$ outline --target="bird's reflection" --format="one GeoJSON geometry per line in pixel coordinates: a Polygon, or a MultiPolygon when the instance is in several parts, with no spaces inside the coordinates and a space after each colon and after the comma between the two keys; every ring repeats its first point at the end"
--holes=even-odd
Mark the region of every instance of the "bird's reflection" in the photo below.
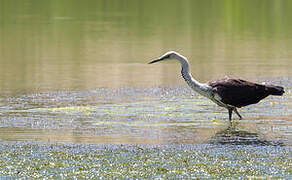
{"type": "Polygon", "coordinates": [[[210,137],[209,143],[211,144],[215,144],[228,145],[226,144],[233,145],[258,145],[263,146],[267,145],[278,146],[283,146],[284,144],[283,142],[279,141],[271,141],[267,140],[263,137],[262,137],[258,134],[253,132],[249,132],[244,130],[239,130],[241,129],[237,128],[237,123],[231,123],[228,127],[228,128],[218,132],[211,139],[210,137]]]}

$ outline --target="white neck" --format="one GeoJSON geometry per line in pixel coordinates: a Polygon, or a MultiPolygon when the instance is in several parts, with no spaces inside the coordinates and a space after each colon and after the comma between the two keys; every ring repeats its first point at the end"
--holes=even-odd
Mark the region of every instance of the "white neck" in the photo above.
{"type": "Polygon", "coordinates": [[[192,76],[189,69],[189,65],[188,60],[184,57],[179,56],[176,58],[181,64],[182,69],[181,72],[182,76],[189,86],[194,90],[200,94],[204,96],[209,97],[211,96],[211,87],[208,85],[204,83],[201,83],[195,80],[192,76]]]}

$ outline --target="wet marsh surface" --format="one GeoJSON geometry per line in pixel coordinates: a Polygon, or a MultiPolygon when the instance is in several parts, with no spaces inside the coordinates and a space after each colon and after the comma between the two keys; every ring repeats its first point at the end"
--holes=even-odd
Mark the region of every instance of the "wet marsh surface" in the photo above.
{"type": "Polygon", "coordinates": [[[292,179],[292,50],[292,2],[282,0],[272,1],[258,0],[221,1],[209,0],[202,1],[182,0],[169,2],[148,0],[146,1],[116,0],[79,2],[53,0],[44,2],[22,1],[17,4],[7,0],[2,0],[0,4],[0,179],[43,178],[53,179],[94,178],[163,178],[207,178],[238,179],[259,178],[292,179]],[[227,110],[192,91],[181,78],[179,63],[168,62],[150,65],[146,63],[170,50],[174,50],[186,56],[190,62],[192,75],[200,82],[222,78],[226,75],[256,82],[283,86],[286,92],[282,97],[273,96],[263,99],[260,103],[239,109],[243,119],[238,121],[236,114],[232,124],[229,123],[227,110]]]}
{"type": "Polygon", "coordinates": [[[18,178],[22,177],[59,179],[60,178],[95,178],[99,177],[114,178],[148,178],[152,179],[159,178],[183,179],[198,178],[227,178],[231,179],[244,178],[260,178],[287,179],[291,178],[291,147],[267,146],[246,146],[224,145],[153,145],[149,146],[141,145],[113,145],[63,144],[44,144],[39,141],[34,143],[1,143],[1,156],[0,171],[3,177],[7,177],[18,178]]]}
{"type": "Polygon", "coordinates": [[[35,178],[79,178],[83,177],[132,178],[238,178],[283,178],[287,179],[291,178],[292,148],[291,119],[292,109],[290,88],[286,89],[286,95],[282,97],[271,97],[256,105],[241,109],[244,120],[234,119],[231,126],[225,109],[218,107],[209,100],[199,96],[186,86],[178,86],[176,87],[126,88],[112,90],[108,89],[101,89],[88,91],[54,92],[21,95],[10,97],[2,97],[0,145],[1,156],[0,165],[0,173],[3,178],[7,177],[16,178],[24,177],[35,178]]]}

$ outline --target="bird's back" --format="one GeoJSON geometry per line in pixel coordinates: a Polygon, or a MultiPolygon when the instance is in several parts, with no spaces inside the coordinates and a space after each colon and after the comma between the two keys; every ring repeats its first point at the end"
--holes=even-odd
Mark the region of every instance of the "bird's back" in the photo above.
{"type": "Polygon", "coordinates": [[[284,91],[283,87],[270,85],[266,85],[255,83],[240,79],[230,78],[226,78],[218,80],[208,82],[208,85],[212,87],[213,92],[218,94],[221,98],[221,100],[223,103],[237,107],[241,107],[257,103],[264,98],[270,95],[281,95],[285,92],[284,91]]]}

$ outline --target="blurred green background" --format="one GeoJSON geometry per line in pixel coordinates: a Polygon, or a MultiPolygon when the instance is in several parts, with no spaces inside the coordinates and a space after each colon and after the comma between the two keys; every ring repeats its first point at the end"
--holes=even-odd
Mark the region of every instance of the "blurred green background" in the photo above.
{"type": "Polygon", "coordinates": [[[180,70],[177,64],[168,63],[153,66],[147,65],[150,60],[159,56],[169,50],[175,50],[188,57],[191,63],[193,75],[201,81],[206,81],[227,75],[238,76],[253,80],[260,76],[291,76],[292,59],[292,1],[286,0],[182,0],[169,1],[163,0],[158,1],[150,0],[94,0],[86,1],[56,0],[44,1],[28,0],[18,1],[0,0],[0,92],[5,93],[18,93],[47,90],[80,89],[90,89],[104,87],[110,87],[168,85],[174,85],[184,83],[178,74],[180,70]]]}

